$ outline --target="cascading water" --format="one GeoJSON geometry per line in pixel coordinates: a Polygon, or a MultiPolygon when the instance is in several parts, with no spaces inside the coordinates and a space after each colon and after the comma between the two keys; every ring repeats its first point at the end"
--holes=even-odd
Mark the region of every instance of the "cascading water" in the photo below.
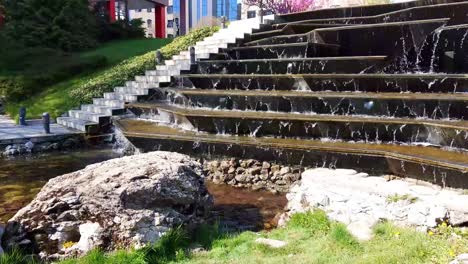
{"type": "Polygon", "coordinates": [[[112,148],[115,153],[122,155],[134,155],[139,154],[141,153],[139,149],[132,144],[124,135],[120,129],[121,128],[115,127],[114,128],[114,141],[113,146],[112,148]]]}

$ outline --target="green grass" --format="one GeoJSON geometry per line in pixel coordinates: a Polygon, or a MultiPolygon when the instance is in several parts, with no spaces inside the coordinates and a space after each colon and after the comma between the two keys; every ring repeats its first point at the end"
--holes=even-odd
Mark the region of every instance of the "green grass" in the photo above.
{"type": "Polygon", "coordinates": [[[89,52],[82,53],[82,57],[89,57],[98,55],[105,56],[110,64],[114,65],[128,58],[136,56],[141,55],[149,51],[156,50],[166,45],[172,41],[169,39],[138,39],[136,40],[129,40],[117,41],[105,44],[97,49],[89,52]]]}
{"type": "Polygon", "coordinates": [[[171,42],[167,39],[141,39],[139,40],[129,40],[113,42],[104,45],[95,50],[83,53],[82,57],[90,57],[96,55],[106,56],[109,64],[104,68],[97,71],[84,73],[46,88],[40,93],[29,98],[25,98],[18,102],[7,102],[6,110],[8,114],[16,119],[18,114],[19,108],[23,106],[27,107],[27,119],[40,118],[43,112],[49,112],[53,118],[55,118],[70,109],[80,104],[70,93],[74,89],[86,83],[87,81],[100,75],[110,68],[126,59],[146,53],[150,51],[158,49],[171,42]]]}
{"type": "MultiPolygon", "coordinates": [[[[468,251],[468,234],[460,229],[454,228],[443,223],[436,229],[428,233],[418,232],[412,229],[397,227],[387,222],[378,224],[374,229],[374,236],[370,241],[362,242],[358,241],[349,233],[344,225],[331,221],[320,211],[294,215],[287,227],[259,233],[245,232],[238,234],[221,234],[217,225],[211,226],[203,225],[190,236],[182,228],[176,228],[164,236],[156,243],[139,250],[121,250],[111,253],[105,253],[99,250],[93,250],[84,257],[65,260],[58,264],[152,264],[173,263],[198,264],[238,263],[242,264],[257,263],[292,263],[296,264],[307,263],[321,263],[340,264],[344,263],[361,264],[381,264],[403,263],[407,264],[442,263],[449,263],[455,256],[468,251]],[[285,247],[277,249],[255,243],[259,237],[281,240],[288,243],[285,247]],[[190,253],[190,243],[203,246],[206,250],[196,253],[190,253]]],[[[16,251],[3,257],[10,261],[3,261],[0,257],[0,264],[29,263],[24,261],[23,256],[16,251]]]]}
{"type": "Polygon", "coordinates": [[[395,194],[387,197],[387,199],[386,199],[388,203],[395,203],[401,201],[410,201],[408,202],[413,203],[417,202],[418,198],[416,197],[414,197],[409,194],[399,195],[401,194],[395,194]]]}

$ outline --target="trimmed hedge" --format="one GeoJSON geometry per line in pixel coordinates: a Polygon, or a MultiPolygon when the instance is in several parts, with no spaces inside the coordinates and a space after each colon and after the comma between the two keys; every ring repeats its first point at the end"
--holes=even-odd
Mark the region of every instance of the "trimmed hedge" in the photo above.
{"type": "MultiPolygon", "coordinates": [[[[79,87],[71,91],[71,96],[76,99],[78,103],[87,103],[91,102],[93,98],[102,96],[104,92],[109,92],[113,91],[114,87],[121,86],[128,80],[133,79],[135,75],[140,75],[144,74],[146,70],[155,69],[155,56],[154,52],[149,52],[149,53],[126,60],[111,68],[105,71],[97,77],[91,79],[79,87]]],[[[186,50],[191,46],[218,31],[220,27],[207,27],[195,30],[184,36],[179,37],[169,44],[163,47],[161,51],[166,59],[170,58],[174,55],[178,54],[182,51],[186,50]]]]}

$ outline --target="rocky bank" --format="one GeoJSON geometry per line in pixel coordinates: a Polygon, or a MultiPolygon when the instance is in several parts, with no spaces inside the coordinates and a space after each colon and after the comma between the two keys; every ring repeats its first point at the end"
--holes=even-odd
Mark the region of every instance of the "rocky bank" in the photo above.
{"type": "Polygon", "coordinates": [[[29,252],[37,253],[44,259],[55,259],[84,254],[95,246],[108,250],[133,246],[140,247],[147,243],[157,241],[168,229],[181,224],[196,224],[203,221],[205,214],[212,204],[212,198],[207,192],[202,174],[202,165],[186,155],[166,152],[154,152],[126,157],[88,166],[83,170],[61,176],[50,180],[32,202],[20,211],[7,223],[2,241],[5,248],[17,245],[29,252]]]}
{"type": "Polygon", "coordinates": [[[391,179],[383,177],[372,177],[364,173],[358,173],[353,170],[339,169],[335,170],[319,168],[305,171],[302,175],[302,179],[291,187],[290,191],[287,195],[288,202],[287,211],[280,219],[280,225],[284,225],[292,214],[317,209],[324,210],[331,219],[346,224],[350,232],[358,238],[362,240],[370,239],[372,235],[372,227],[380,221],[387,220],[401,226],[411,226],[423,231],[435,227],[443,221],[455,226],[468,223],[468,195],[464,195],[461,191],[445,189],[429,183],[406,179],[391,179]]]}
{"type": "Polygon", "coordinates": [[[288,166],[269,162],[250,159],[240,159],[232,158],[230,159],[226,159],[207,161],[203,162],[206,178],[216,184],[225,184],[240,188],[250,188],[254,190],[264,189],[274,192],[288,192],[291,185],[299,180],[304,169],[299,166],[288,166]]]}

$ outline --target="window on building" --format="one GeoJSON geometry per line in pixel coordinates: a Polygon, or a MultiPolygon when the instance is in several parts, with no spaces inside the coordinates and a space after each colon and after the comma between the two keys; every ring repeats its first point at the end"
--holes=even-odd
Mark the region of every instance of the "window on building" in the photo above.
{"type": "Polygon", "coordinates": [[[168,20],[167,23],[167,27],[169,28],[173,28],[174,26],[174,21],[172,20],[168,20]]]}
{"type": "Polygon", "coordinates": [[[152,21],[153,20],[149,19],[147,21],[147,28],[152,28],[152,21]]]}
{"type": "Polygon", "coordinates": [[[168,33],[167,38],[174,38],[174,35],[173,34],[169,34],[168,33]]]}
{"type": "Polygon", "coordinates": [[[168,6],[167,9],[167,14],[173,14],[174,13],[174,9],[173,6],[168,6]]]}
{"type": "Polygon", "coordinates": [[[152,8],[147,8],[147,12],[150,13],[152,12],[152,8]]]}
{"type": "Polygon", "coordinates": [[[247,14],[247,18],[255,18],[256,16],[256,11],[248,11],[247,14]]]}
{"type": "Polygon", "coordinates": [[[151,33],[146,36],[149,38],[153,38],[153,33],[152,35],[151,33]]]}
{"type": "Polygon", "coordinates": [[[136,9],[136,12],[141,12],[143,10],[141,9],[136,9]]]}

